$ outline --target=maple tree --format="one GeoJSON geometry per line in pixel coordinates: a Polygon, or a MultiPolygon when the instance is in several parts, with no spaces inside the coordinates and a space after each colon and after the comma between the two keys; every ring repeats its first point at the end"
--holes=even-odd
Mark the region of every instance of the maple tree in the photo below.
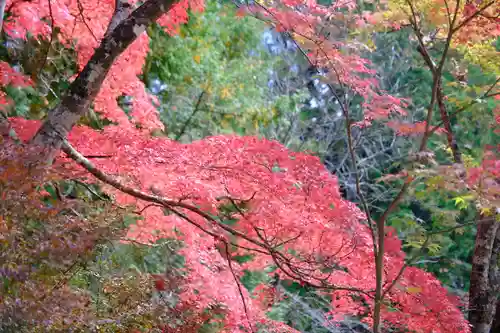
{"type": "MultiPolygon", "coordinates": [[[[449,295],[433,276],[407,264],[398,239],[384,224],[412,183],[414,176],[406,174],[402,191],[376,221],[369,214],[360,192],[363,213],[353,204],[341,198],[337,181],[321,164],[318,158],[289,151],[277,143],[250,137],[216,136],[185,145],[162,138],[152,138],[149,131],[161,127],[152,98],[148,96],[138,78],[148,49],[147,27],[157,20],[170,33],[176,33],[178,25],[188,20],[187,7],[201,11],[202,3],[182,1],[176,3],[148,0],[132,12],[131,5],[120,2],[103,4],[81,1],[69,4],[61,2],[17,2],[9,5],[15,19],[5,24],[5,32],[14,37],[24,37],[26,31],[51,35],[56,25],[61,31],[59,37],[63,43],[77,37],[76,46],[80,70],[61,103],[51,110],[43,123],[14,118],[9,120],[20,138],[43,150],[29,156],[42,163],[54,162],[52,169],[71,177],[91,174],[105,184],[106,191],[113,194],[119,205],[135,204],[145,218],[127,236],[145,243],[161,237],[176,237],[187,245],[180,253],[185,257],[188,276],[183,282],[182,301],[203,310],[214,303],[225,305],[224,329],[231,332],[246,331],[265,323],[276,329],[293,330],[265,318],[270,290],[265,286],[258,287],[253,298],[241,285],[238,279],[245,270],[261,270],[275,264],[278,277],[295,280],[332,295],[332,320],[346,314],[368,314],[365,320],[373,323],[374,331],[379,333],[381,323],[420,332],[466,332],[470,329],[449,295]],[[115,123],[99,132],[84,126],[74,126],[91,105],[99,113],[115,123]],[[116,99],[124,93],[133,97],[132,111],[128,116],[119,108],[116,99]],[[253,255],[253,260],[243,263],[234,262],[234,256],[253,255]],[[81,154],[108,156],[91,162],[81,154]],[[61,146],[68,157],[58,155],[61,146]]],[[[367,61],[354,54],[347,54],[339,50],[350,45],[331,41],[317,31],[323,17],[339,15],[341,9],[355,10],[354,3],[348,2],[325,7],[310,2],[298,10],[299,3],[291,1],[268,7],[247,7],[247,11],[256,10],[279,29],[290,31],[307,50],[308,59],[318,66],[330,69],[327,79],[330,85],[339,85],[353,91],[364,99],[364,118],[357,122],[350,120],[348,104],[339,99],[347,122],[348,145],[352,151],[352,126],[368,127],[374,119],[383,121],[393,113],[403,114],[409,102],[380,90],[367,61]]],[[[432,115],[440,82],[440,73],[436,69],[433,87],[433,97],[423,129],[422,152],[432,132],[440,128],[431,126],[432,115]]],[[[6,66],[12,84],[24,84],[29,82],[6,66]]],[[[161,291],[166,287],[156,277],[155,286],[161,291]]],[[[496,164],[487,162],[484,167],[495,171],[496,164]]],[[[5,121],[1,124],[6,131],[9,125],[5,121]]]]}
{"type": "MultiPolygon", "coordinates": [[[[496,283],[492,280],[495,275],[497,250],[495,221],[493,217],[498,206],[497,187],[497,176],[491,173],[490,167],[497,168],[496,164],[495,149],[485,149],[486,153],[480,159],[485,167],[477,169],[469,163],[464,163],[462,152],[458,145],[455,130],[451,125],[450,119],[455,118],[468,109],[475,108],[474,112],[484,112],[482,105],[489,104],[488,99],[498,98],[498,67],[494,64],[499,55],[494,46],[499,34],[498,25],[498,13],[500,9],[495,1],[465,2],[417,2],[407,1],[399,3],[392,3],[392,13],[405,12],[403,20],[401,14],[398,18],[398,25],[408,25],[413,31],[418,44],[417,48],[433,78],[431,107],[437,106],[441,123],[446,131],[447,144],[452,154],[453,162],[459,165],[465,164],[469,178],[468,186],[464,187],[460,185],[452,189],[465,190],[480,209],[477,220],[478,228],[472,265],[471,284],[469,295],[469,319],[475,332],[489,332],[492,324],[497,300],[494,296],[487,296],[496,294],[496,283]],[[463,102],[454,97],[448,98],[443,91],[443,78],[447,63],[451,60],[456,62],[451,71],[453,76],[459,77],[464,63],[464,59],[477,64],[486,73],[481,80],[474,79],[474,73],[469,65],[467,76],[473,91],[464,90],[459,94],[466,97],[463,102]],[[441,44],[442,50],[436,61],[432,49],[432,43],[441,44]],[[480,174],[487,179],[488,186],[482,181],[472,186],[474,177],[480,174]],[[489,272],[490,279],[484,279],[485,272],[489,272]],[[457,50],[458,54],[450,54],[453,49],[457,50]]],[[[454,184],[462,183],[461,177],[444,177],[454,184]]],[[[429,110],[427,120],[428,124],[434,115],[429,110]]],[[[498,104],[493,101],[494,113],[498,108],[498,104]]],[[[451,168],[447,168],[445,175],[450,173],[451,168]]],[[[462,171],[458,171],[458,175],[463,175],[462,171]]]]}

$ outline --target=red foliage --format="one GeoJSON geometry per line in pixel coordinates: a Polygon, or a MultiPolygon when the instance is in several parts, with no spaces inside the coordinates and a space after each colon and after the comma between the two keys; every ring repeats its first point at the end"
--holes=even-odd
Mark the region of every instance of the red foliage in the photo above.
{"type": "MultiPolygon", "coordinates": [[[[234,276],[242,276],[244,269],[262,269],[274,263],[273,256],[256,252],[254,260],[242,265],[232,262],[232,270],[216,245],[221,240],[235,242],[241,247],[233,254],[248,254],[248,248],[256,248],[254,240],[280,249],[288,265],[281,266],[277,273],[284,278],[294,277],[302,283],[336,285],[346,289],[333,292],[332,308],[336,315],[365,313],[362,303],[351,295],[360,295],[369,306],[373,306],[373,291],[375,284],[375,263],[371,235],[363,223],[364,215],[355,205],[342,199],[339,190],[337,179],[326,170],[317,157],[291,152],[278,143],[251,137],[221,136],[209,138],[186,145],[162,138],[154,138],[136,129],[116,104],[116,97],[123,93],[135,96],[133,119],[147,129],[162,126],[138,77],[148,49],[148,38],[144,33],[115,63],[95,101],[95,109],[119,124],[97,132],[85,127],[75,127],[69,137],[71,144],[84,154],[112,154],[111,158],[95,160],[96,165],[102,170],[119,178],[122,182],[148,192],[154,192],[170,199],[195,206],[214,215],[221,215],[221,204],[230,204],[232,200],[247,202],[244,211],[234,212],[225,217],[239,220],[231,227],[245,237],[235,240],[217,224],[190,210],[180,209],[193,223],[155,207],[144,209],[144,220],[130,230],[128,236],[146,242],[159,237],[172,236],[181,239],[186,245],[182,252],[189,272],[182,295],[183,304],[194,304],[201,310],[219,302],[228,310],[225,320],[227,332],[240,332],[242,327],[248,327],[248,316],[253,320],[266,322],[265,313],[268,305],[252,298],[246,290],[241,290],[247,306],[245,310],[234,276]],[[221,236],[217,240],[201,231],[200,227],[221,236]],[[341,266],[328,273],[323,269],[341,266]]],[[[319,39],[312,27],[318,18],[310,14],[325,15],[339,8],[326,8],[307,1],[307,11],[271,10],[263,14],[273,16],[279,26],[322,44],[321,49],[311,50],[312,59],[318,66],[339,69],[329,74],[329,79],[347,86],[365,98],[367,120],[387,115],[390,111],[402,113],[406,101],[383,94],[375,80],[355,75],[373,73],[364,59],[339,51],[339,45],[319,39]]],[[[396,325],[420,332],[469,332],[468,325],[446,291],[433,276],[412,267],[406,270],[396,288],[387,295],[391,305],[384,308],[384,319],[396,325]],[[420,287],[418,294],[409,292],[408,287],[420,287]]],[[[96,2],[91,0],[50,2],[36,1],[18,2],[13,7],[17,18],[5,27],[10,35],[24,36],[24,32],[47,34],[51,29],[42,19],[52,11],[55,25],[61,29],[61,40],[66,43],[77,35],[78,65],[85,64],[103,34],[115,1],[96,2]]],[[[398,274],[404,262],[404,254],[396,237],[389,233],[387,240],[388,250],[384,259],[386,282],[390,283],[398,274]]],[[[159,19],[172,33],[178,24],[186,21],[187,0],[177,3],[172,15],[159,19]]],[[[22,139],[29,139],[38,127],[38,123],[12,118],[12,123],[22,139]]],[[[71,176],[88,174],[62,155],[54,166],[71,176]]],[[[134,204],[140,209],[146,208],[146,204],[109,187],[119,205],[134,204]]],[[[276,331],[294,331],[275,322],[276,331]]],[[[283,3],[287,8],[298,4],[294,0],[283,3]]],[[[201,2],[188,2],[196,9],[201,9],[201,2]]],[[[156,288],[161,290],[166,286],[157,279],[156,288]]],[[[344,5],[352,10],[355,1],[348,1],[344,5]]]]}
{"type": "Polygon", "coordinates": [[[25,87],[31,85],[31,80],[22,74],[12,69],[8,63],[0,61],[0,86],[6,86],[10,84],[20,87],[25,87]]]}
{"type": "MultiPolygon", "coordinates": [[[[78,55],[77,62],[81,69],[87,63],[105,32],[114,10],[115,0],[96,1],[90,0],[58,0],[49,2],[42,0],[29,1],[11,0],[7,2],[7,7],[12,6],[12,12],[14,19],[5,23],[5,31],[12,37],[24,38],[28,32],[34,35],[49,36],[51,31],[50,18],[53,17],[54,27],[60,28],[59,40],[68,47],[73,42],[78,55]]],[[[147,34],[143,33],[117,60],[112,67],[94,103],[95,111],[123,127],[134,128],[136,124],[140,124],[143,129],[149,130],[163,127],[157,116],[157,111],[153,104],[154,99],[146,93],[144,85],[138,77],[141,73],[149,47],[149,40],[147,34]],[[118,105],[116,99],[123,94],[132,96],[132,122],[118,105]]],[[[198,11],[203,9],[203,0],[182,0],[175,5],[171,14],[164,15],[158,22],[163,24],[168,32],[174,33],[179,25],[187,21],[187,12],[188,7],[198,11]]]]}
{"type": "Polygon", "coordinates": [[[153,276],[154,280],[154,284],[157,291],[165,291],[166,289],[166,283],[163,276],[160,276],[157,275],[153,276]]]}
{"type": "Polygon", "coordinates": [[[467,187],[476,194],[480,205],[485,208],[491,208],[500,207],[500,146],[498,147],[486,147],[488,148],[485,153],[481,165],[477,167],[472,167],[467,169],[467,187]]]}
{"type": "MultiPolygon", "coordinates": [[[[31,80],[27,77],[11,68],[11,67],[7,62],[0,61],[0,86],[15,85],[13,86],[23,87],[31,85],[31,80]]],[[[0,108],[3,108],[3,106],[12,104],[11,102],[3,91],[0,91],[0,108]]],[[[0,113],[5,110],[0,109],[0,113]]]]}
{"type": "MultiPolygon", "coordinates": [[[[426,123],[425,121],[413,123],[406,123],[394,121],[389,121],[386,125],[396,131],[400,135],[421,135],[425,133],[426,129],[426,123]]],[[[435,132],[437,134],[442,134],[446,133],[446,130],[442,128],[438,128],[435,132]]],[[[432,125],[431,128],[432,130],[432,125]]]]}
{"type": "MultiPolygon", "coordinates": [[[[342,199],[339,192],[337,180],[321,164],[318,158],[299,153],[292,153],[277,143],[250,137],[213,137],[187,145],[161,138],[150,138],[136,131],[126,131],[118,127],[107,127],[101,134],[84,127],[76,127],[70,135],[70,142],[84,154],[113,154],[112,158],[96,160],[96,164],[104,171],[121,177],[122,181],[147,191],[153,188],[166,197],[195,205],[216,215],[225,195],[238,199],[251,199],[243,216],[239,214],[231,216],[240,220],[233,227],[251,239],[265,239],[272,244],[283,244],[283,250],[293,249],[301,259],[292,259],[297,267],[309,273],[301,276],[304,282],[313,283],[324,280],[330,284],[359,289],[369,293],[375,286],[373,249],[369,231],[361,222],[364,216],[355,205],[342,199]],[[333,274],[324,273],[321,269],[334,264],[348,271],[338,270],[333,274]]],[[[197,304],[201,309],[219,301],[230,309],[226,324],[235,332],[239,325],[247,326],[247,320],[237,287],[226,261],[217,249],[213,238],[174,214],[165,216],[161,208],[151,207],[144,211],[145,220],[129,231],[129,237],[135,237],[144,242],[163,236],[176,236],[187,244],[183,251],[190,274],[186,282],[182,301],[197,304]]],[[[467,332],[468,328],[464,319],[435,278],[418,270],[407,270],[398,286],[419,285],[422,289],[418,296],[400,288],[389,294],[388,298],[397,302],[400,311],[385,310],[384,318],[395,324],[405,325],[420,332],[467,332]],[[416,304],[421,304],[421,299],[427,300],[417,314],[413,313],[416,304]],[[440,329],[434,324],[439,321],[450,323],[440,329]]],[[[404,261],[404,254],[396,238],[390,235],[385,262],[386,277],[389,282],[396,277],[404,261]]],[[[362,305],[350,297],[351,291],[334,292],[341,297],[333,303],[336,315],[351,314],[363,311],[362,305]]],[[[241,275],[244,269],[263,269],[274,262],[269,255],[257,254],[254,260],[242,265],[232,263],[236,274],[241,275]]],[[[183,210],[191,220],[229,240],[228,235],[213,223],[192,212],[183,210]]],[[[251,318],[264,318],[262,303],[253,300],[243,291],[251,318]]],[[[119,204],[136,204],[140,209],[147,205],[110,188],[119,204]]],[[[26,137],[31,136],[22,129],[35,130],[34,123],[19,119],[12,119],[16,129],[26,137]]],[[[56,164],[71,174],[80,173],[81,168],[62,157],[56,164]]],[[[238,245],[255,248],[255,244],[239,238],[238,245]]],[[[289,278],[289,269],[277,271],[282,277],[289,278]]],[[[246,250],[238,249],[237,254],[247,254],[246,250]]],[[[365,301],[371,304],[372,299],[365,296],[365,301]]]]}
{"type": "Polygon", "coordinates": [[[465,5],[460,19],[458,22],[459,25],[463,24],[463,26],[455,37],[459,43],[470,44],[490,40],[493,38],[500,36],[500,22],[499,18],[500,10],[500,4],[497,2],[475,2],[477,3],[470,2],[465,5]]]}

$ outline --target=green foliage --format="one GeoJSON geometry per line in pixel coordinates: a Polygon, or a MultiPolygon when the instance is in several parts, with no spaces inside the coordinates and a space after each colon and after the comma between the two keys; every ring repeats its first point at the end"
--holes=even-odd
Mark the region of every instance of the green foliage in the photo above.
{"type": "MultiPolygon", "coordinates": [[[[92,197],[100,190],[95,189],[94,193],[68,191],[69,183],[52,181],[42,186],[28,183],[30,178],[23,179],[23,186],[15,185],[17,175],[10,175],[8,182],[0,181],[0,193],[3,199],[0,203],[0,228],[2,232],[0,239],[0,268],[2,272],[2,281],[0,281],[0,296],[2,300],[0,331],[29,332],[67,330],[70,324],[76,328],[92,318],[92,309],[87,307],[89,296],[86,290],[78,288],[69,288],[66,282],[84,266],[94,256],[99,245],[124,233],[124,227],[122,217],[128,210],[119,211],[109,202],[92,197]],[[12,186],[18,190],[12,192],[12,186]],[[68,199],[70,192],[73,199],[68,199]]],[[[17,173],[21,173],[22,168],[16,168],[17,173]]]]}
{"type": "Polygon", "coordinates": [[[86,263],[85,268],[80,271],[68,282],[74,287],[86,290],[90,293],[94,310],[98,319],[115,318],[112,322],[100,325],[102,332],[112,332],[117,329],[147,328],[166,320],[166,317],[178,303],[178,297],[174,294],[167,296],[155,293],[151,283],[150,274],[162,275],[167,279],[181,278],[183,274],[184,258],[176,253],[181,246],[179,241],[167,239],[160,239],[155,244],[147,245],[115,242],[103,244],[96,249],[96,255],[93,260],[86,263]],[[157,316],[158,311],[162,312],[162,316],[157,316]],[[161,298],[161,306],[156,302],[161,298]]]}
{"type": "Polygon", "coordinates": [[[41,36],[29,36],[26,41],[4,39],[0,45],[0,60],[19,67],[20,71],[31,78],[34,83],[33,87],[16,88],[9,86],[1,87],[7,96],[13,102],[8,111],[11,116],[18,116],[30,119],[42,119],[48,111],[59,103],[62,96],[67,90],[70,84],[70,77],[77,73],[76,52],[70,47],[66,47],[59,42],[57,35],[59,31],[55,28],[52,42],[41,36]]]}
{"type": "Polygon", "coordinates": [[[162,102],[161,111],[161,119],[166,124],[169,137],[184,141],[188,141],[219,133],[228,133],[249,134],[256,133],[260,125],[270,122],[275,116],[274,106],[267,94],[267,72],[273,65],[273,60],[260,48],[260,37],[263,31],[261,22],[249,17],[236,17],[233,7],[219,4],[215,1],[209,1],[203,14],[192,14],[188,24],[182,26],[179,35],[171,37],[158,27],[150,29],[149,33],[152,39],[151,48],[144,73],[144,79],[153,92],[156,88],[162,102]]]}
{"type": "Polygon", "coordinates": [[[278,294],[281,295],[279,302],[275,302],[267,315],[272,319],[283,322],[293,327],[300,332],[307,332],[324,333],[331,332],[331,327],[326,323],[327,314],[330,310],[331,299],[314,289],[302,286],[296,282],[285,280],[279,282],[278,294]]]}
{"type": "Polygon", "coordinates": [[[245,274],[241,277],[241,281],[242,283],[249,292],[251,292],[260,284],[266,284],[270,282],[270,278],[269,275],[262,271],[245,271],[245,274]]]}

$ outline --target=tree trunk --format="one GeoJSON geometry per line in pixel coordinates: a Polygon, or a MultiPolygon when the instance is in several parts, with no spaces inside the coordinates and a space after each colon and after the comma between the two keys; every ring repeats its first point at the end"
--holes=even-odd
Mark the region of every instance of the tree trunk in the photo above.
{"type": "Polygon", "coordinates": [[[494,333],[500,332],[500,300],[497,300],[496,311],[495,317],[491,328],[491,332],[494,333]]]}
{"type": "Polygon", "coordinates": [[[442,89],[442,84],[440,80],[437,92],[438,109],[439,108],[441,119],[443,123],[446,133],[448,144],[452,152],[453,158],[455,163],[462,164],[462,156],[453,132],[449,115],[448,114],[444,100],[444,97],[442,89]]]}
{"type": "Polygon", "coordinates": [[[123,53],[131,43],[162,15],[168,12],[176,0],[148,0],[118,24],[116,17],[123,15],[123,6],[118,6],[122,0],[118,0],[115,12],[110,22],[110,26],[100,45],[82,71],[71,85],[69,91],[60,104],[48,113],[48,117],[32,140],[33,144],[39,146],[44,149],[44,154],[40,157],[43,163],[51,163],[59,151],[69,132],[79,119],[84,116],[97,94],[113,63],[119,55],[123,53]]]}
{"type": "Polygon", "coordinates": [[[498,299],[497,294],[499,290],[499,276],[498,261],[500,250],[500,230],[499,225],[493,217],[485,221],[480,218],[478,225],[474,252],[472,262],[472,268],[470,281],[469,302],[469,321],[472,326],[472,333],[490,333],[495,316],[498,299]]]}

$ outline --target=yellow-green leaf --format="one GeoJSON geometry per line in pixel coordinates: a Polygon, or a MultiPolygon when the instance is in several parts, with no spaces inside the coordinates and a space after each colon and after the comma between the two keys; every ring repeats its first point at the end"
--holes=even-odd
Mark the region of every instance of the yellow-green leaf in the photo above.
{"type": "Polygon", "coordinates": [[[422,291],[422,288],[421,287],[417,287],[413,286],[415,287],[408,287],[407,290],[408,293],[413,294],[418,293],[422,291]]]}

